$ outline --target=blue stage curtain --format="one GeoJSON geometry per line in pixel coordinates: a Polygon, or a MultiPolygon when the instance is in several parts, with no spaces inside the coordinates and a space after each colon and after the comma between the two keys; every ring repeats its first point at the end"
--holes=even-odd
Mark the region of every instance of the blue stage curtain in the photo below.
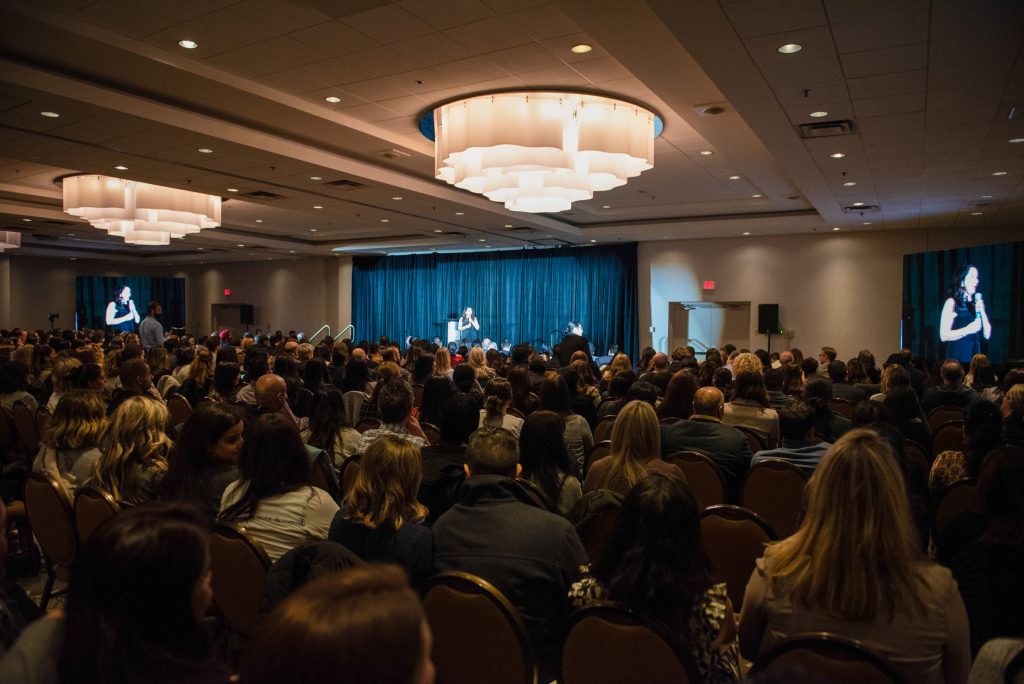
{"type": "Polygon", "coordinates": [[[446,339],[448,320],[457,319],[466,306],[472,307],[482,327],[473,337],[551,345],[560,341],[568,320],[580,321],[598,356],[605,353],[610,345],[616,345],[635,359],[638,341],[637,278],[637,252],[635,243],[618,246],[574,247],[509,251],[354,258],[352,287],[353,316],[357,339],[375,339],[381,335],[404,341],[407,336],[446,339]]]}
{"type": "MultiPolygon", "coordinates": [[[[152,301],[160,302],[163,312],[162,323],[166,332],[171,327],[183,326],[185,319],[185,278],[177,278],[76,276],[76,309],[79,327],[88,327],[101,330],[106,329],[104,318],[107,306],[125,285],[131,289],[131,297],[135,304],[141,318],[146,318],[148,303],[152,301]]],[[[70,328],[75,321],[63,324],[70,328]]]]}

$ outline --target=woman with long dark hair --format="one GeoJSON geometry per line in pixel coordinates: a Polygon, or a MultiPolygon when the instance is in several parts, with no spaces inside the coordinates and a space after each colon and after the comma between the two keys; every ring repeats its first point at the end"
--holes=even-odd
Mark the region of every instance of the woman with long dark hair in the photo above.
{"type": "Polygon", "coordinates": [[[199,514],[183,506],[153,505],[126,510],[98,528],[79,551],[72,568],[64,611],[44,617],[30,626],[0,664],[0,682],[189,682],[208,683],[229,681],[226,667],[212,658],[207,635],[199,623],[211,600],[208,533],[199,514]]]}
{"type": "Polygon", "coordinates": [[[688,371],[677,371],[670,379],[663,399],[657,409],[657,415],[659,419],[671,418],[688,419],[693,413],[693,399],[697,389],[697,385],[693,376],[688,371]]]}
{"type": "Polygon", "coordinates": [[[546,379],[542,382],[539,391],[540,409],[555,412],[562,417],[565,423],[563,439],[569,452],[574,474],[581,475],[585,455],[593,446],[593,435],[590,427],[586,419],[572,412],[570,391],[565,379],[560,376],[546,379]]]}
{"type": "Polygon", "coordinates": [[[661,460],[661,437],[657,417],[653,408],[644,401],[635,400],[626,404],[616,417],[612,430],[610,455],[600,459],[591,464],[584,483],[584,492],[599,489],[612,490],[624,495],[643,478],[648,470],[657,470],[669,475],[684,478],[682,472],[675,466],[661,460]]]}
{"type": "Polygon", "coordinates": [[[549,411],[535,411],[526,418],[519,436],[521,477],[537,484],[562,515],[568,515],[582,495],[582,489],[579,480],[571,474],[572,470],[568,452],[562,438],[564,431],[564,420],[556,413],[549,411]]]}
{"type": "Polygon", "coordinates": [[[945,356],[965,363],[971,362],[973,356],[981,352],[981,338],[987,339],[991,338],[992,330],[980,291],[978,293],[979,275],[977,267],[966,262],[958,267],[950,280],[948,294],[943,306],[940,318],[940,340],[947,343],[945,356]]]}
{"type": "Polygon", "coordinates": [[[330,385],[314,394],[309,424],[310,435],[307,442],[309,444],[329,452],[336,469],[349,457],[355,453],[361,434],[349,425],[345,410],[343,396],[338,388],[330,385]]]}
{"type": "Polygon", "coordinates": [[[263,548],[274,562],[292,548],[307,541],[325,540],[333,518],[339,509],[329,493],[309,484],[311,463],[294,421],[278,413],[265,413],[257,420],[242,455],[240,463],[241,479],[227,486],[221,501],[219,520],[230,522],[244,522],[246,529],[263,548]]]}
{"type": "Polygon", "coordinates": [[[1002,416],[998,406],[988,401],[980,400],[970,403],[965,411],[963,431],[965,448],[963,452],[950,450],[939,453],[932,465],[928,478],[928,486],[932,496],[937,498],[948,486],[965,477],[978,477],[983,462],[988,453],[1002,444],[1002,416]]]}
{"type": "Polygon", "coordinates": [[[725,584],[712,582],[710,566],[701,536],[699,508],[695,497],[683,480],[650,471],[630,490],[622,504],[619,526],[602,561],[592,568],[593,577],[585,577],[571,587],[570,598],[576,607],[604,599],[623,603],[646,617],[659,621],[678,634],[691,649],[704,681],[710,684],[739,682],[740,676],[735,620],[725,584]]]}
{"type": "Polygon", "coordinates": [[[823,440],[830,443],[834,443],[853,426],[850,420],[836,413],[832,412],[829,403],[833,396],[833,388],[832,383],[828,378],[815,377],[807,380],[804,386],[803,400],[815,410],[815,432],[823,440]]]}
{"type": "Polygon", "coordinates": [[[163,483],[162,499],[174,501],[187,501],[202,507],[211,521],[216,517],[224,491],[228,485],[240,479],[239,462],[244,444],[244,425],[241,413],[232,405],[221,402],[204,402],[193,411],[185,421],[168,460],[168,471],[163,483]]]}

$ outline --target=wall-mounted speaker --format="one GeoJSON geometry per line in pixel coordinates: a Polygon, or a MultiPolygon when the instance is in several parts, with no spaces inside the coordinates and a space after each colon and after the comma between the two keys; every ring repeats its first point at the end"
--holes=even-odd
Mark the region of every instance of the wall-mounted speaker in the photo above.
{"type": "Polygon", "coordinates": [[[246,325],[254,325],[254,306],[250,304],[239,304],[240,314],[240,323],[246,325]]]}
{"type": "Polygon", "coordinates": [[[757,330],[759,334],[779,334],[780,330],[779,319],[779,304],[760,304],[758,307],[758,325],[757,330]]]}

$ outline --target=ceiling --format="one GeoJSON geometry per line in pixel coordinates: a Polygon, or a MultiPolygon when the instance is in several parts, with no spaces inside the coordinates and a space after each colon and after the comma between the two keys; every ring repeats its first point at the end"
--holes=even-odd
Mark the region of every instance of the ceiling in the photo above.
{"type": "Polygon", "coordinates": [[[430,0],[178,0],[158,3],[145,0],[6,0],[0,10],[0,229],[22,231],[24,246],[13,254],[84,258],[132,257],[162,263],[291,258],[341,253],[398,253],[841,231],[1018,225],[1024,218],[1024,141],[1024,88],[1024,4],[1016,0],[430,0]],[[432,144],[417,132],[418,117],[440,101],[489,90],[518,87],[583,89],[643,102],[665,120],[651,171],[558,215],[519,214],[434,179],[432,144]],[[59,177],[82,172],[107,174],[224,196],[223,225],[162,247],[130,246],[62,212],[59,177]],[[791,42],[803,48],[787,55],[777,49],[791,42]],[[569,49],[581,43],[594,48],[583,55],[569,49]],[[199,44],[191,51],[177,45],[184,38],[199,44]]]}

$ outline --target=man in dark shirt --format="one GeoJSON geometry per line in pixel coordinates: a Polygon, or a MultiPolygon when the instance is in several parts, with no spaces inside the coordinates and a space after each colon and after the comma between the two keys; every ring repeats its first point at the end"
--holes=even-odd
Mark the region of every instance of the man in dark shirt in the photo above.
{"type": "Polygon", "coordinates": [[[866,398],[862,390],[846,383],[847,375],[846,363],[838,360],[834,360],[829,363],[827,367],[828,376],[832,383],[833,397],[839,399],[843,399],[851,402],[855,404],[866,398]]]}
{"type": "Polygon", "coordinates": [[[514,479],[521,470],[518,460],[518,444],[514,436],[504,428],[482,427],[475,431],[467,444],[465,470],[467,477],[459,502],[434,523],[434,572],[465,571],[480,577],[497,587],[520,613],[542,663],[550,665],[557,654],[561,624],[569,610],[567,592],[587,557],[574,528],[566,519],[532,505],[514,479]]]}
{"type": "Polygon", "coordinates": [[[941,368],[942,385],[926,389],[921,399],[921,406],[926,415],[939,406],[952,406],[964,408],[970,403],[978,398],[978,394],[970,388],[963,384],[964,374],[960,361],[955,360],[946,360],[941,368]]]}

